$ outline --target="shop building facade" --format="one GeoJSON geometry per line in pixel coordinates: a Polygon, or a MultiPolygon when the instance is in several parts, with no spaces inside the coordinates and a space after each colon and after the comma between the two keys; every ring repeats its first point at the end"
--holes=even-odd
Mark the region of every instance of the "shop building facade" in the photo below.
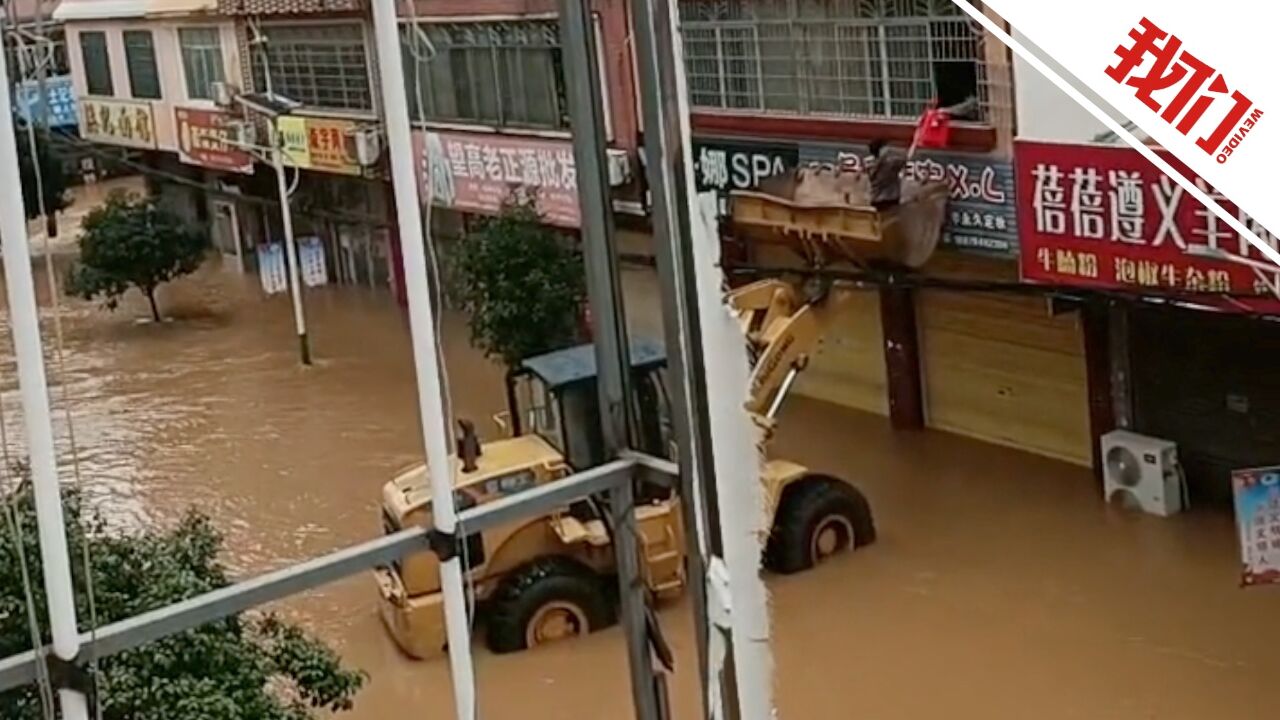
{"type": "MultiPolygon", "coordinates": [[[[919,118],[932,103],[945,107],[968,104],[968,112],[954,121],[947,150],[920,150],[906,169],[911,178],[946,181],[953,191],[941,249],[920,274],[940,282],[1018,284],[1018,224],[1012,151],[1015,132],[1011,58],[1006,48],[948,2],[686,2],[681,4],[698,188],[720,192],[753,188],[761,179],[803,166],[860,167],[871,140],[882,139],[905,148],[911,141],[919,118]]],[[[929,287],[869,288],[847,303],[828,335],[823,350],[796,386],[799,393],[886,416],[899,428],[934,428],[1082,464],[1091,463],[1084,333],[1079,317],[1052,313],[1044,296],[929,287]]],[[[784,267],[795,259],[764,249],[749,264],[784,267]]]]}

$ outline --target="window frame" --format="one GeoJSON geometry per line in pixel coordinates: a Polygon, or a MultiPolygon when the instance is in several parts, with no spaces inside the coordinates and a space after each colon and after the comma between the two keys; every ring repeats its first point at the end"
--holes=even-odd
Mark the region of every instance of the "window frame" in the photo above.
{"type": "MultiPolygon", "coordinates": [[[[223,45],[222,26],[215,25],[195,25],[176,27],[176,38],[179,57],[182,67],[186,100],[198,102],[210,102],[214,101],[213,85],[217,82],[226,82],[228,75],[226,64],[226,56],[223,45]],[[193,85],[192,73],[189,64],[188,52],[197,51],[205,55],[215,50],[217,54],[217,62],[209,65],[217,71],[205,80],[208,86],[208,96],[197,94],[193,85]],[[215,41],[212,46],[198,46],[189,48],[184,38],[189,32],[206,31],[212,32],[215,41]]],[[[203,59],[207,63],[207,56],[203,59]]]]}
{"type": "Polygon", "coordinates": [[[691,111],[716,114],[753,114],[895,123],[916,121],[930,100],[941,95],[940,70],[946,67],[949,78],[973,67],[973,95],[980,105],[980,118],[963,123],[985,127],[993,125],[989,59],[985,50],[986,34],[947,0],[923,7],[908,0],[827,0],[819,13],[809,12],[816,5],[785,0],[765,0],[758,6],[716,6],[719,14],[693,12],[690,7],[714,7],[705,0],[683,0],[680,31],[684,48],[691,111]],[[797,49],[816,49],[816,53],[797,55],[797,49]]]}
{"type": "Polygon", "coordinates": [[[121,45],[124,57],[130,97],[139,100],[164,100],[164,93],[163,84],[159,69],[158,57],[156,52],[154,31],[149,28],[134,27],[121,29],[121,45]],[[135,72],[130,41],[130,36],[143,36],[147,37],[147,45],[155,86],[155,96],[139,94],[137,78],[135,72]]]}
{"type": "MultiPolygon", "coordinates": [[[[273,79],[272,90],[304,104],[295,112],[300,115],[320,115],[329,116],[338,115],[369,119],[378,117],[381,99],[374,71],[375,62],[369,25],[360,18],[313,19],[292,18],[266,22],[261,25],[270,47],[272,30],[333,26],[355,26],[359,31],[360,41],[364,56],[363,67],[368,88],[369,106],[362,108],[344,107],[308,103],[301,98],[294,97],[276,87],[273,79]]],[[[256,90],[266,92],[266,83],[260,84],[261,53],[255,48],[251,48],[248,63],[249,75],[256,90]]]]}
{"type": "MultiPolygon", "coordinates": [[[[449,130],[499,132],[503,134],[562,139],[572,137],[572,130],[567,127],[554,128],[502,123],[500,118],[498,124],[480,120],[427,118],[424,122],[416,119],[414,90],[411,84],[408,90],[410,100],[411,123],[415,127],[449,130]]],[[[424,27],[443,25],[468,25],[481,26],[505,22],[510,23],[525,23],[548,22],[554,23],[559,31],[558,13],[526,13],[473,17],[417,17],[417,25],[424,27]]],[[[613,104],[608,101],[611,91],[603,41],[596,43],[602,95],[606,99],[604,120],[607,142],[614,142],[613,104]]],[[[413,24],[413,19],[401,17],[399,25],[402,51],[413,24]]],[[[406,82],[411,83],[419,69],[406,52],[406,82]]],[[[593,11],[592,19],[598,37],[603,37],[603,26],[600,14],[593,11]]],[[[565,87],[566,81],[562,68],[557,79],[560,86],[565,87]]],[[[566,118],[568,114],[567,87],[564,98],[566,118]]],[[[550,47],[563,48],[562,43],[550,47]]]]}
{"type": "Polygon", "coordinates": [[[104,30],[83,30],[78,33],[78,41],[81,66],[85,80],[86,92],[89,96],[106,97],[115,97],[115,88],[108,33],[104,30]],[[89,50],[85,41],[90,37],[100,39],[103,64],[105,73],[105,93],[102,86],[98,85],[95,89],[94,73],[90,71],[89,50]]]}

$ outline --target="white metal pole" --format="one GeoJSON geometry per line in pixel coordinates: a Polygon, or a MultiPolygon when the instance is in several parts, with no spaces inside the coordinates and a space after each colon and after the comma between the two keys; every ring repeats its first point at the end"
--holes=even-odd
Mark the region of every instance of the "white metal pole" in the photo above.
{"type": "Polygon", "coordinates": [[[268,123],[273,166],[276,174],[288,269],[296,332],[298,338],[301,361],[303,365],[311,365],[312,362],[304,312],[297,251],[293,228],[288,186],[284,169],[281,137],[274,120],[268,123]]]}
{"type": "MultiPolygon", "coordinates": [[[[373,0],[372,6],[377,56],[380,70],[383,105],[402,249],[424,445],[430,479],[435,529],[450,535],[457,530],[447,425],[440,371],[440,350],[435,337],[434,309],[431,304],[420,203],[415,175],[406,86],[394,0],[373,0]]],[[[460,560],[456,556],[442,563],[441,578],[455,704],[458,720],[475,720],[475,688],[469,627],[460,560]]]]}
{"type": "MultiPolygon", "coordinates": [[[[54,652],[60,659],[71,661],[79,652],[79,639],[70,564],[56,462],[53,432],[46,380],[18,163],[6,62],[0,43],[0,118],[0,189],[0,213],[0,233],[21,400],[27,432],[40,547],[54,652]]],[[[88,709],[85,694],[69,689],[58,689],[62,716],[68,720],[88,720],[88,709]]]]}

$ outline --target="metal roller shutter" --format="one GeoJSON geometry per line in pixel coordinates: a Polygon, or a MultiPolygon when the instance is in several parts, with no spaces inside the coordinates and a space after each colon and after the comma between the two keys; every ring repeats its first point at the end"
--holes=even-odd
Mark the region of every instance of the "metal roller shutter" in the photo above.
{"type": "Polygon", "coordinates": [[[1003,294],[924,290],[917,297],[927,423],[930,427],[1089,466],[1091,459],[1084,346],[1078,314],[1051,316],[1044,298],[1003,294]]]}
{"type": "Polygon", "coordinates": [[[1270,322],[1190,310],[1140,309],[1132,313],[1129,339],[1135,424],[1138,432],[1178,442],[1180,459],[1186,471],[1193,501],[1227,507],[1231,499],[1230,470],[1280,463],[1280,378],[1275,359],[1280,356],[1280,327],[1270,322]]]}

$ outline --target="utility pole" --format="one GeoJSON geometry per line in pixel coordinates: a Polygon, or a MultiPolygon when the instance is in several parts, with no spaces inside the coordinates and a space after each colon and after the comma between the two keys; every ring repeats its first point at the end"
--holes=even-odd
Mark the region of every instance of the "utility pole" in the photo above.
{"type": "Polygon", "coordinates": [[[271,117],[268,122],[271,158],[277,181],[285,248],[296,333],[298,339],[301,364],[309,367],[312,363],[311,353],[306,323],[299,269],[299,262],[293,226],[290,202],[290,194],[285,174],[282,145],[283,139],[277,128],[277,117],[271,117]]]}
{"type": "MultiPolygon", "coordinates": [[[[22,194],[3,39],[0,39],[0,85],[5,89],[0,95],[0,189],[0,234],[23,413],[28,435],[30,459],[42,563],[54,652],[61,661],[69,662],[75,659],[80,647],[70,564],[56,462],[53,432],[22,194]]],[[[61,716],[67,720],[88,720],[88,705],[85,693],[68,687],[58,688],[61,716]]]]}
{"type": "MultiPolygon", "coordinates": [[[[421,206],[417,188],[400,34],[396,14],[397,0],[372,0],[376,50],[380,71],[384,117],[402,247],[423,439],[432,494],[433,527],[439,538],[459,542],[447,422],[440,368],[441,361],[428,277],[421,206]]],[[[446,632],[457,720],[475,720],[475,683],[469,621],[459,556],[440,556],[446,632]]]]}
{"type": "MultiPolygon", "coordinates": [[[[629,446],[632,434],[630,379],[630,356],[608,181],[603,100],[597,59],[599,55],[588,0],[562,0],[560,5],[563,63],[571,120],[581,218],[581,234],[587,270],[586,279],[592,320],[603,443],[606,456],[612,459],[629,446]]],[[[621,619],[626,636],[635,713],[638,720],[663,720],[670,716],[666,703],[665,678],[655,673],[648,632],[647,589],[640,571],[634,503],[634,487],[628,482],[609,494],[620,595],[621,619]]]]}

